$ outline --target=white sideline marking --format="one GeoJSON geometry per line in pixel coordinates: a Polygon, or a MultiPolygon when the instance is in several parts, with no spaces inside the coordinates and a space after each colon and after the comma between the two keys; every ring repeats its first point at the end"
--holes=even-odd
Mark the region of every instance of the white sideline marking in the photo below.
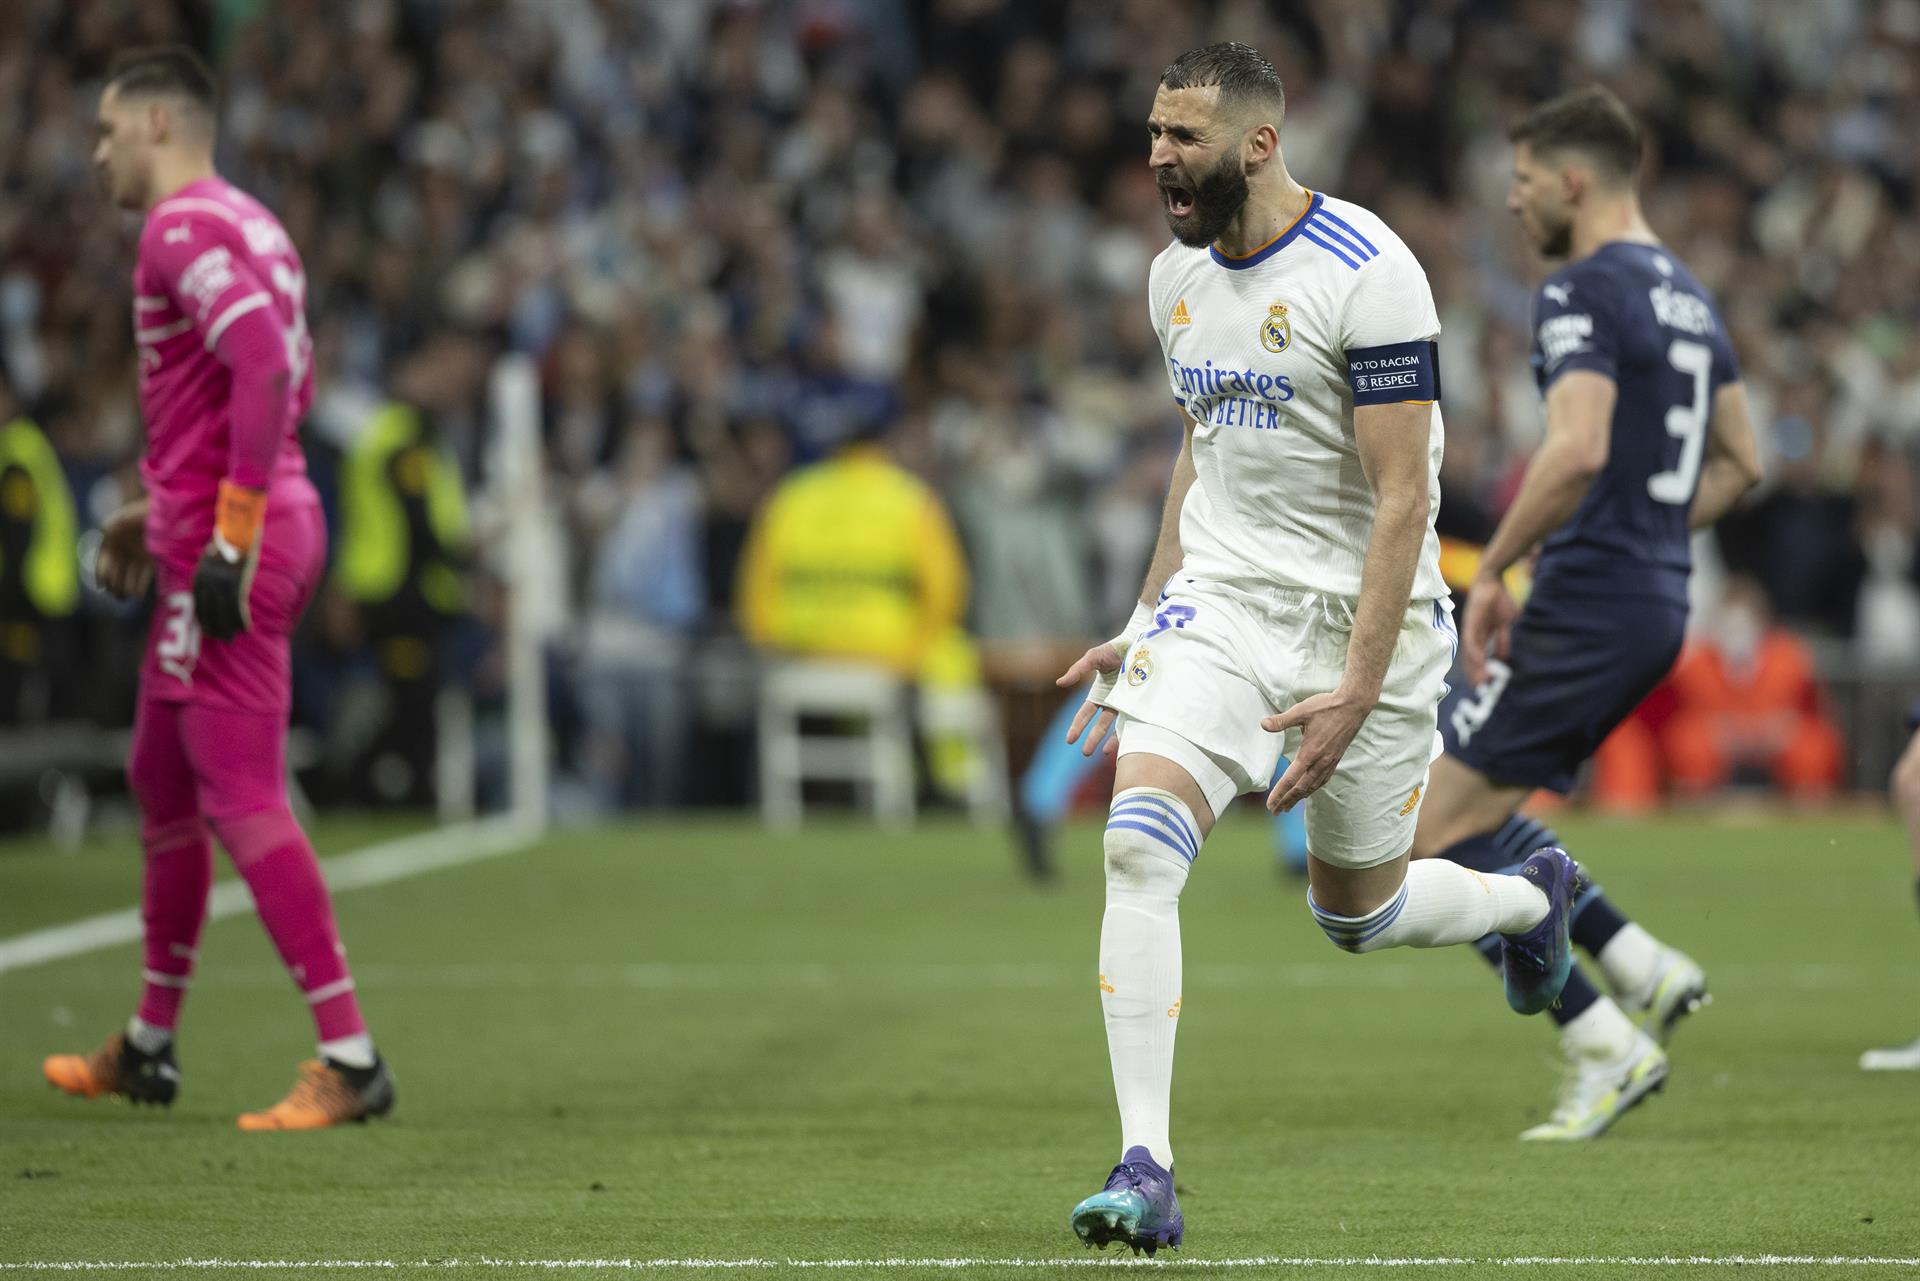
{"type": "MultiPolygon", "coordinates": [[[[429,830],[383,842],[320,862],[328,884],[333,893],[386,883],[440,869],[522,850],[540,836],[537,828],[511,815],[429,830]]],[[[0,974],[139,940],[144,936],[139,910],[131,907],[0,940],[0,974]]],[[[233,880],[216,884],[210,897],[209,920],[217,920],[252,911],[252,899],[243,881],[233,880]]]]}
{"type": "Polygon", "coordinates": [[[1261,1256],[1214,1259],[1188,1257],[1154,1260],[1082,1256],[1055,1258],[1002,1258],[974,1257],[798,1259],[774,1258],[649,1258],[513,1259],[482,1256],[473,1259],[345,1260],[190,1259],[154,1261],[92,1261],[0,1262],[0,1271],[269,1270],[361,1270],[511,1268],[559,1271],[582,1270],[671,1271],[806,1269],[917,1269],[962,1270],[981,1268],[1043,1269],[1093,1267],[1164,1268],[1220,1268],[1327,1267],[1382,1268],[1491,1266],[1515,1268],[1550,1266],[1640,1268],[1696,1266],[1753,1267],[1795,1267],[1818,1266],[1920,1268],[1920,1257],[1756,1255],[1425,1257],[1307,1257],[1261,1256]]]}

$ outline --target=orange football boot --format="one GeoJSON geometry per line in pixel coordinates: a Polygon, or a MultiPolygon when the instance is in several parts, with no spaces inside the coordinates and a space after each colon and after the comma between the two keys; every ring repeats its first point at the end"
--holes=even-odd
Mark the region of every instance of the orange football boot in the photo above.
{"type": "Polygon", "coordinates": [[[395,1097],[393,1078],[384,1061],[379,1059],[371,1069],[357,1070],[317,1059],[301,1063],[298,1078],[285,1098],[264,1111],[243,1114],[237,1119],[240,1130],[252,1131],[315,1130],[352,1122],[364,1122],[369,1116],[383,1116],[391,1110],[395,1097]],[[357,1084],[353,1077],[366,1078],[357,1084]]]}
{"type": "Polygon", "coordinates": [[[120,1096],[136,1103],[170,1105],[177,1092],[180,1075],[171,1042],[156,1054],[145,1054],[127,1041],[124,1033],[115,1033],[91,1055],[67,1054],[48,1056],[43,1063],[43,1074],[51,1085],[69,1095],[86,1098],[120,1096]]]}

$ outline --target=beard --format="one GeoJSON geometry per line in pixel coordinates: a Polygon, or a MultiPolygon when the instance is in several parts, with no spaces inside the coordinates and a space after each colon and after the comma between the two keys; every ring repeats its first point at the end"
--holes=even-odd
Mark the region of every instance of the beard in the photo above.
{"type": "Polygon", "coordinates": [[[1536,224],[1539,229],[1536,238],[1537,248],[1544,257],[1556,259],[1568,257],[1571,249],[1572,219],[1554,223],[1536,218],[1536,224]]]}
{"type": "Polygon", "coordinates": [[[1157,177],[1168,225],[1175,238],[1185,245],[1197,248],[1209,245],[1223,233],[1242,209],[1249,196],[1249,183],[1237,156],[1228,154],[1214,169],[1199,177],[1194,186],[1188,187],[1169,171],[1162,171],[1157,177]],[[1184,206],[1184,212],[1176,212],[1176,205],[1184,206]]]}

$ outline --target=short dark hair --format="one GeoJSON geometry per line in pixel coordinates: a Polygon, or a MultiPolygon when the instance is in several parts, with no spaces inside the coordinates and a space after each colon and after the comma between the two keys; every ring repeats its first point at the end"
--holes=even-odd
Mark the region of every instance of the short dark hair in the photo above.
{"type": "Polygon", "coordinates": [[[1525,143],[1535,151],[1575,150],[1592,160],[1615,179],[1630,179],[1637,168],[1641,149],[1641,131],[1629,109],[1615,94],[1598,85],[1569,92],[1537,106],[1510,129],[1509,138],[1515,145],[1525,143]]]}
{"type": "Polygon", "coordinates": [[[1185,52],[1165,69],[1158,83],[1168,89],[1178,89],[1217,86],[1220,90],[1220,102],[1223,107],[1262,106],[1273,109],[1276,127],[1284,113],[1285,97],[1281,78],[1271,63],[1255,49],[1243,43],[1229,41],[1207,45],[1185,52]]]}
{"type": "Polygon", "coordinates": [[[214,73],[204,59],[189,47],[181,44],[128,50],[116,57],[109,72],[107,84],[118,89],[121,94],[176,94],[186,98],[207,112],[210,117],[217,115],[218,95],[214,73]]]}

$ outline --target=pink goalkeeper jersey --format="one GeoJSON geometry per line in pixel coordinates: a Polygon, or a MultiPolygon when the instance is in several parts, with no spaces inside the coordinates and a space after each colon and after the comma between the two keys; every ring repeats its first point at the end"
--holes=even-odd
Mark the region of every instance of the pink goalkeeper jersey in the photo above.
{"type": "Polygon", "coordinates": [[[278,220],[255,199],[216,176],[191,183],[149,211],[140,239],[134,278],[134,323],[140,366],[140,397],[148,441],[141,469],[150,500],[147,542],[155,557],[178,564],[196,561],[211,535],[216,491],[222,478],[269,491],[269,506],[315,502],[296,431],[313,397],[311,346],[305,316],[305,275],[298,253],[278,220]],[[288,377],[269,392],[257,379],[236,398],[233,369],[281,369],[288,377]]]}

